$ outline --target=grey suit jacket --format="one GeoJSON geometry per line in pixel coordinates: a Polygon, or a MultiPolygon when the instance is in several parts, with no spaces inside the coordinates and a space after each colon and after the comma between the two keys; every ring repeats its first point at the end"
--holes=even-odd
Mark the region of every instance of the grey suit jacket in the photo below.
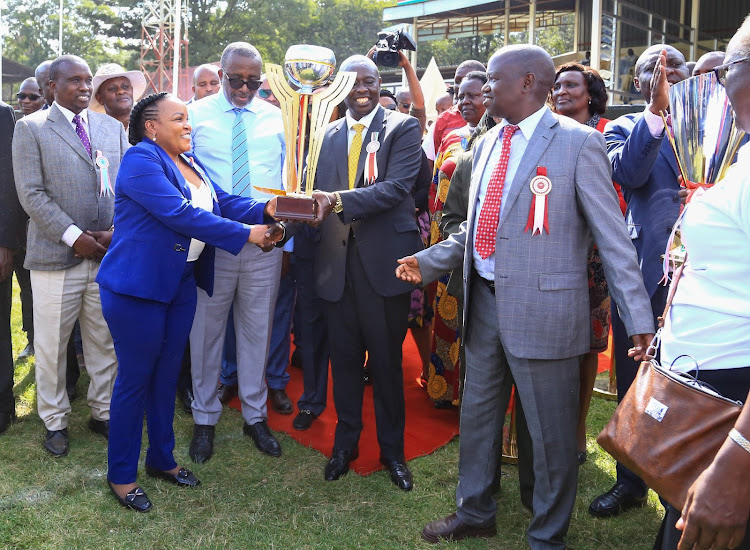
{"type": "Polygon", "coordinates": [[[328,301],[339,301],[343,293],[346,274],[347,251],[350,230],[355,237],[360,257],[370,284],[379,295],[388,297],[412,291],[415,287],[394,277],[398,259],[422,249],[422,243],[415,216],[415,205],[412,192],[421,166],[420,126],[415,118],[379,107],[362,142],[368,144],[374,131],[378,133],[379,148],[377,152],[378,177],[372,185],[364,185],[363,176],[366,153],[365,146],[362,147],[354,189],[348,190],[348,148],[346,119],[341,119],[330,124],[326,130],[316,174],[316,188],[328,192],[340,191],[344,211],[340,215],[330,214],[320,227],[320,241],[316,248],[315,269],[316,291],[321,298],[328,301]]]}
{"type": "MultiPolygon", "coordinates": [[[[54,104],[50,109],[37,111],[16,123],[13,144],[13,163],[16,185],[20,202],[30,217],[25,265],[26,269],[49,271],[67,269],[83,261],[74,256],[74,250],[60,240],[66,229],[73,223],[82,230],[107,230],[113,225],[114,199],[113,194],[99,196],[100,171],[87,152],[75,131],[58,107],[54,104]]],[[[93,156],[99,150],[109,162],[109,178],[113,188],[122,157],[129,146],[121,123],[114,118],[88,110],[88,117],[90,140],[93,156]]]]}
{"type": "MultiPolygon", "coordinates": [[[[621,315],[630,335],[654,332],[650,303],[611,181],[611,169],[602,135],[566,117],[558,117],[546,111],[529,142],[510,189],[503,199],[505,205],[498,224],[495,257],[496,308],[501,336],[510,353],[518,358],[537,359],[560,359],[587,353],[590,342],[590,312],[588,300],[587,259],[592,236],[599,249],[610,291],[621,308],[621,315]],[[553,190],[547,195],[550,233],[532,236],[530,231],[524,233],[533,197],[529,184],[539,166],[546,167],[553,190]]],[[[472,273],[473,228],[479,184],[485,170],[493,170],[486,162],[500,130],[498,126],[486,134],[475,148],[469,204],[468,220],[462,223],[460,230],[444,241],[416,255],[425,281],[433,280],[443,273],[464,263],[464,320],[470,299],[469,292],[472,273]]]]}

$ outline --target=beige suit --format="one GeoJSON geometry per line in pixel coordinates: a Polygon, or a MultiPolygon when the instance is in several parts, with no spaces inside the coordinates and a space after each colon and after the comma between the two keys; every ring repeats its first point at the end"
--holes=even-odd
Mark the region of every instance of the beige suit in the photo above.
{"type": "MultiPolygon", "coordinates": [[[[94,282],[100,263],[75,257],[75,251],[61,240],[68,226],[74,225],[84,231],[108,230],[113,224],[114,196],[100,196],[99,189],[101,172],[87,152],[72,125],[55,103],[51,108],[25,117],[16,125],[13,143],[13,163],[19,200],[30,217],[25,265],[31,272],[34,306],[37,396],[38,412],[48,430],[59,430],[68,426],[67,416],[71,409],[65,388],[65,349],[76,317],[80,320],[87,369],[91,381],[86,399],[96,420],[108,420],[110,399],[117,366],[112,339],[102,315],[98,285],[94,282]]],[[[113,186],[121,160],[128,146],[124,130],[120,122],[106,115],[88,111],[88,132],[93,156],[98,150],[109,162],[109,177],[113,186]]]]}

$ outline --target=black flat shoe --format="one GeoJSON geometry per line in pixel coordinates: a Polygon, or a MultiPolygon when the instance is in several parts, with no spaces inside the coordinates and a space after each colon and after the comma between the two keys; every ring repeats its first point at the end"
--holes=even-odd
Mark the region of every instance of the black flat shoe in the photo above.
{"type": "Polygon", "coordinates": [[[90,430],[94,433],[101,435],[108,440],[109,434],[109,420],[97,420],[91,417],[88,424],[90,430]]]}
{"type": "Polygon", "coordinates": [[[164,480],[181,487],[198,487],[201,483],[191,471],[183,467],[180,468],[177,474],[174,474],[156,469],[146,465],[145,468],[146,474],[152,477],[164,480]]]}
{"type": "Polygon", "coordinates": [[[142,513],[149,512],[152,507],[152,503],[151,502],[143,490],[139,487],[137,487],[131,491],[123,498],[119,496],[109,481],[108,480],[108,485],[112,493],[116,499],[122,506],[142,513]]]}
{"type": "Polygon", "coordinates": [[[382,458],[381,457],[381,462],[389,469],[391,481],[397,486],[404,491],[410,491],[413,486],[413,480],[412,475],[404,460],[398,460],[388,461],[382,458]]]}
{"type": "Polygon", "coordinates": [[[629,509],[637,507],[641,507],[646,504],[647,494],[642,496],[634,495],[627,484],[622,482],[618,482],[607,492],[595,498],[592,502],[589,508],[589,513],[593,516],[602,518],[615,516],[629,509]]]}
{"type": "Polygon", "coordinates": [[[67,428],[63,428],[62,430],[47,430],[44,446],[45,448],[53,457],[58,458],[67,455],[69,451],[69,441],[67,428]]]}
{"type": "Polygon", "coordinates": [[[263,421],[250,425],[246,423],[243,426],[243,433],[252,438],[256,446],[261,452],[270,456],[277,457],[281,456],[282,452],[281,446],[268,427],[266,421],[263,421]]]}
{"type": "Polygon", "coordinates": [[[351,451],[345,450],[340,450],[334,448],[332,452],[332,456],[325,467],[324,474],[326,481],[334,481],[339,479],[349,471],[349,464],[358,457],[358,447],[351,451]]]}
{"type": "Polygon", "coordinates": [[[318,416],[306,409],[302,409],[294,419],[292,424],[294,429],[300,431],[304,431],[310,428],[313,422],[318,416]]]}

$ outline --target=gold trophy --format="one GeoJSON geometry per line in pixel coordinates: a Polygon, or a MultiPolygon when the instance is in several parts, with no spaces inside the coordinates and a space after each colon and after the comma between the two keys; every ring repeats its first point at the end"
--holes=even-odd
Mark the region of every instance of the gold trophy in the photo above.
{"type": "MultiPolygon", "coordinates": [[[[335,55],[331,49],[312,45],[293,45],[286,51],[284,67],[273,64],[266,64],[266,73],[270,87],[280,104],[282,112],[286,145],[285,170],[285,191],[272,190],[277,195],[276,218],[288,220],[310,221],[316,218],[317,204],[312,197],[315,175],[325,128],[329,122],[334,109],[346,96],[354,85],[357,73],[341,71],[327,88],[315,94],[316,88],[321,88],[330,80],[335,68],[335,55]],[[304,189],[302,183],[306,143],[307,155],[304,189]],[[310,111],[308,131],[308,111],[310,111]]],[[[264,188],[256,188],[264,192],[272,191],[264,188]]]]}

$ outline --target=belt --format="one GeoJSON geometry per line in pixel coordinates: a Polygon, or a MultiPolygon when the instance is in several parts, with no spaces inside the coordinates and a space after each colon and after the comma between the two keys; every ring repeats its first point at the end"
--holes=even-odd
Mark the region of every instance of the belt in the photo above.
{"type": "Polygon", "coordinates": [[[472,270],[473,272],[472,274],[475,279],[480,282],[494,295],[495,293],[495,285],[494,281],[489,280],[479,275],[476,270],[472,270]]]}

